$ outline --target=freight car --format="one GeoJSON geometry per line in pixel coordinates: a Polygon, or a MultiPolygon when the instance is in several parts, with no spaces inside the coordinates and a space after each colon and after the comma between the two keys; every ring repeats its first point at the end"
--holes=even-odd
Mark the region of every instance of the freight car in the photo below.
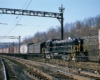
{"type": "Polygon", "coordinates": [[[19,46],[17,45],[13,46],[5,46],[1,48],[0,49],[0,53],[19,53],[19,46]]]}
{"type": "Polygon", "coordinates": [[[44,53],[44,49],[45,45],[46,42],[41,42],[43,43],[32,43],[21,45],[20,49],[20,53],[22,53],[23,55],[23,53],[27,54],[36,53],[44,53]]]}
{"type": "Polygon", "coordinates": [[[44,53],[45,46],[46,42],[41,42],[43,43],[35,43],[31,44],[33,43],[29,44],[28,45],[28,53],[44,53]]]}
{"type": "Polygon", "coordinates": [[[27,54],[28,50],[28,49],[27,45],[23,44],[25,45],[21,45],[20,49],[20,53],[23,54],[27,54]]]}
{"type": "Polygon", "coordinates": [[[4,48],[0,48],[0,53],[9,53],[9,48],[7,47],[2,47],[4,48]]]}
{"type": "Polygon", "coordinates": [[[46,43],[45,51],[47,59],[48,58],[52,58],[56,55],[61,55],[62,59],[67,60],[82,61],[88,61],[88,52],[85,48],[84,46],[83,39],[77,38],[73,38],[69,37],[69,39],[64,40],[54,39],[48,40],[46,43]]]}

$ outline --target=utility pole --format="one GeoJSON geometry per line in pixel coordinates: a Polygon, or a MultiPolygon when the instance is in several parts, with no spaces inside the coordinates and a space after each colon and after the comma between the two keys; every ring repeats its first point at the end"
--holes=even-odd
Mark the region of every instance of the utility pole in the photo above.
{"type": "Polygon", "coordinates": [[[63,35],[64,37],[63,32],[64,34],[63,24],[64,18],[63,17],[63,13],[65,9],[65,7],[64,9],[62,4],[60,8],[59,6],[59,10],[61,13],[61,22],[60,20],[61,24],[61,40],[63,40],[63,35]]]}

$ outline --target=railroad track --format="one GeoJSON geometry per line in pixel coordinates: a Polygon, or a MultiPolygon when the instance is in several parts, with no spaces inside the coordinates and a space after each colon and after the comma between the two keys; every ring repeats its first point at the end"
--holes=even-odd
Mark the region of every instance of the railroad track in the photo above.
{"type": "MultiPolygon", "coordinates": [[[[80,79],[83,79],[84,80],[100,79],[100,75],[97,74],[91,73],[90,72],[81,71],[76,69],[72,69],[72,68],[59,67],[59,66],[57,67],[57,66],[54,67],[54,65],[49,65],[49,64],[47,65],[47,63],[46,64],[45,63],[42,63],[40,62],[40,63],[38,62],[39,65],[38,65],[39,67],[41,66],[44,67],[41,69],[46,68],[46,69],[50,69],[52,71],[58,72],[60,74],[70,77],[71,76],[71,78],[78,79],[80,80],[80,79]],[[77,75],[75,75],[76,73],[77,75]],[[71,71],[69,72],[69,71],[71,71]],[[71,73],[70,73],[71,72],[71,73]],[[78,76],[77,76],[78,75],[78,76]]],[[[30,63],[31,62],[31,64],[34,63],[36,65],[36,62],[35,63],[32,61],[32,62],[30,61],[28,62],[28,60],[25,61],[27,65],[27,63],[30,63]]],[[[37,67],[37,66],[36,66],[37,67]]]]}
{"type": "Polygon", "coordinates": [[[42,66],[50,70],[58,72],[60,74],[62,74],[66,76],[71,77],[71,78],[81,80],[79,79],[84,80],[89,80],[100,79],[100,75],[98,74],[91,73],[89,72],[79,70],[81,69],[76,69],[65,67],[60,66],[56,65],[54,65],[46,63],[47,64],[43,63],[39,63],[40,65],[41,66],[42,66]]]}
{"type": "MultiPolygon", "coordinates": [[[[60,66],[64,66],[65,68],[65,66],[71,68],[77,68],[77,69],[81,68],[81,70],[90,72],[100,74],[100,63],[94,62],[75,62],[71,61],[69,62],[62,60],[54,59],[49,60],[51,61],[46,61],[47,62],[45,63],[56,64],[60,66]]],[[[38,58],[34,59],[31,60],[42,62],[45,62],[45,60],[44,61],[42,57],[41,59],[38,58]]]]}
{"type": "Polygon", "coordinates": [[[73,79],[78,80],[93,80],[100,79],[100,75],[98,73],[98,75],[96,74],[83,71],[76,69],[65,67],[52,64],[45,63],[39,62],[29,60],[19,59],[21,58],[10,57],[6,57],[4,58],[8,59],[13,62],[21,65],[21,67],[22,65],[24,69],[24,73],[31,78],[35,80],[67,80],[65,79],[70,80],[75,80],[73,79]]]}
{"type": "Polygon", "coordinates": [[[0,80],[17,80],[16,77],[9,66],[7,64],[5,61],[6,60],[0,59],[0,80]]]}
{"type": "Polygon", "coordinates": [[[52,72],[51,70],[47,69],[42,66],[43,67],[37,66],[37,63],[33,63],[36,65],[32,66],[31,63],[31,62],[32,61],[28,62],[25,60],[18,58],[8,57],[10,58],[7,57],[5,58],[13,62],[22,66],[23,66],[24,70],[24,73],[29,77],[35,80],[62,80],[60,79],[66,80],[66,78],[69,80],[73,80],[73,79],[68,77],[68,76],[63,75],[56,72],[52,72]]]}
{"type": "Polygon", "coordinates": [[[4,70],[1,58],[0,60],[0,80],[4,80],[5,76],[4,78],[4,70]]]}

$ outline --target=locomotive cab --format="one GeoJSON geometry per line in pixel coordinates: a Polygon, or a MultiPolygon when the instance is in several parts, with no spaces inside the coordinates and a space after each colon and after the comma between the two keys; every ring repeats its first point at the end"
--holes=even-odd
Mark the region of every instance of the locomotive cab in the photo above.
{"type": "Polygon", "coordinates": [[[88,61],[89,60],[88,57],[88,52],[83,50],[85,49],[83,48],[85,48],[83,44],[84,44],[83,39],[78,38],[80,39],[78,39],[78,44],[76,48],[76,51],[74,52],[74,56],[73,56],[76,62],[77,61],[88,61]]]}

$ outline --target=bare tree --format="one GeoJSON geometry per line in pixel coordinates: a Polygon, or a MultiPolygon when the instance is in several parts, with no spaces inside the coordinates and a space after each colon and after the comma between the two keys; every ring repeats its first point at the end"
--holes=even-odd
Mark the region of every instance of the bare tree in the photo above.
{"type": "MultiPolygon", "coordinates": [[[[86,18],[82,21],[78,21],[71,23],[66,23],[64,27],[64,39],[68,38],[69,36],[76,37],[90,36],[94,36],[98,35],[98,30],[100,27],[100,14],[99,16],[87,18],[86,20],[86,18]]],[[[47,30],[49,31],[43,32],[39,32],[39,30],[36,34],[35,32],[35,35],[32,37],[27,36],[29,37],[25,37],[25,40],[24,38],[23,43],[27,43],[32,42],[36,43],[40,42],[44,42],[50,39],[56,38],[57,39],[61,39],[61,27],[59,26],[55,27],[56,28],[52,27],[51,27],[47,30]]]]}
{"type": "Polygon", "coordinates": [[[49,29],[47,32],[48,39],[52,39],[56,38],[56,29],[52,27],[50,28],[49,29]]]}

